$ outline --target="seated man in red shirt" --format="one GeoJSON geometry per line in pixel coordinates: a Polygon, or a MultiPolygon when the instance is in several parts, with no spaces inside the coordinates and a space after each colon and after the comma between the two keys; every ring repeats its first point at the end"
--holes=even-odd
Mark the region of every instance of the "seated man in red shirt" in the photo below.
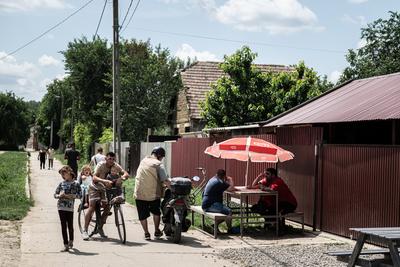
{"type": "MultiPolygon", "coordinates": [[[[279,213],[284,214],[294,212],[297,207],[297,203],[296,199],[286,184],[281,178],[277,176],[277,171],[273,168],[267,168],[264,173],[259,174],[252,184],[251,188],[267,187],[278,192],[278,207],[279,213]]],[[[257,204],[253,205],[251,208],[252,212],[258,213],[262,215],[276,215],[276,198],[273,196],[264,196],[260,198],[257,204]]]]}

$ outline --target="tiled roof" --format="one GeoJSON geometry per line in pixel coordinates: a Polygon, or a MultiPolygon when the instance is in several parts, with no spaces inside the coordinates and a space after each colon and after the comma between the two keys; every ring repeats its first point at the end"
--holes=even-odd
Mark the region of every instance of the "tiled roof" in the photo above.
{"type": "Polygon", "coordinates": [[[366,121],[375,120],[400,119],[400,73],[396,73],[387,75],[355,80],[325,93],[317,98],[313,99],[267,121],[266,127],[271,126],[276,126],[319,123],[340,122],[366,121]]]}
{"type": "MultiPolygon", "coordinates": [[[[190,118],[200,119],[200,107],[199,105],[200,101],[204,101],[206,94],[211,88],[210,84],[215,82],[223,75],[223,71],[219,67],[220,62],[197,62],[192,65],[183,71],[181,73],[182,80],[184,88],[187,90],[187,97],[189,106],[190,118]]],[[[276,65],[256,64],[257,67],[261,69],[262,72],[266,72],[271,71],[276,72],[289,71],[294,70],[290,67],[280,65],[276,65]]]]}

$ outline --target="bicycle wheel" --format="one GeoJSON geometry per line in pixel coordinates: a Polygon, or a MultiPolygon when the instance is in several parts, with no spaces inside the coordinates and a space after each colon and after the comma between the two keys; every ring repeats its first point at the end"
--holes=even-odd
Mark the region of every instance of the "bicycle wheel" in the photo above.
{"type": "Polygon", "coordinates": [[[84,207],[83,208],[84,203],[82,201],[79,205],[78,220],[78,224],[81,235],[82,234],[84,229],[85,219],[86,213],[84,207]]]}
{"type": "Polygon", "coordinates": [[[118,230],[119,237],[121,242],[124,244],[126,243],[126,232],[124,218],[122,210],[122,207],[118,204],[119,205],[114,205],[115,223],[118,230]]]}
{"type": "Polygon", "coordinates": [[[94,213],[90,221],[88,229],[88,233],[90,237],[98,233],[98,229],[101,224],[101,213],[100,204],[98,203],[96,203],[96,208],[94,213]]]}

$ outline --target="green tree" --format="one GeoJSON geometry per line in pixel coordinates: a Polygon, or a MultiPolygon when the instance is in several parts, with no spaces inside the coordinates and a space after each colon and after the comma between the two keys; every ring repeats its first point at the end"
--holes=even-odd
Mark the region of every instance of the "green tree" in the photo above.
{"type": "Polygon", "coordinates": [[[58,148],[60,136],[63,143],[70,140],[71,126],[72,128],[71,121],[73,97],[74,92],[71,89],[70,82],[68,78],[64,80],[55,80],[47,86],[47,92],[42,99],[37,114],[36,123],[39,127],[39,141],[44,144],[49,144],[50,136],[50,131],[51,121],[53,121],[53,146],[58,148]]]}
{"type": "Polygon", "coordinates": [[[28,114],[30,114],[29,123],[31,125],[35,124],[36,119],[40,104],[40,102],[35,101],[31,100],[26,102],[28,111],[28,114]]]}
{"type": "Polygon", "coordinates": [[[270,73],[266,74],[268,82],[267,91],[271,92],[272,96],[271,102],[273,106],[272,112],[268,114],[267,118],[271,118],[304,102],[321,94],[333,86],[334,85],[327,81],[327,77],[320,78],[312,68],[308,68],[303,61],[293,66],[294,70],[290,72],[274,73],[270,73]]]}
{"type": "Polygon", "coordinates": [[[361,38],[365,40],[366,44],[357,50],[350,49],[346,57],[349,65],[343,72],[339,82],[343,82],[350,79],[354,79],[365,78],[380,75],[388,74],[400,71],[400,62],[398,59],[400,56],[400,14],[397,12],[389,12],[390,18],[386,20],[382,19],[379,19],[367,25],[367,27],[361,29],[361,38]]]}
{"type": "Polygon", "coordinates": [[[103,131],[102,135],[99,139],[99,142],[103,144],[103,143],[112,142],[113,140],[113,129],[111,128],[105,128],[103,131]]]}
{"type": "Polygon", "coordinates": [[[28,105],[24,102],[22,98],[16,97],[14,93],[9,92],[3,93],[0,92],[0,125],[2,126],[2,130],[0,132],[0,149],[16,149],[20,145],[25,144],[29,136],[29,128],[30,118],[33,114],[29,114],[28,105]]]}
{"type": "Polygon", "coordinates": [[[325,77],[321,79],[314,70],[305,66],[304,62],[301,62],[297,65],[293,66],[293,71],[277,73],[272,72],[266,73],[262,73],[253,63],[257,55],[251,51],[248,47],[245,46],[232,55],[224,57],[224,61],[220,66],[226,75],[220,78],[216,83],[211,86],[212,90],[208,92],[205,101],[200,104],[202,109],[202,115],[207,123],[207,127],[217,127],[239,125],[249,122],[266,120],[303,102],[320,94],[332,86],[325,77]]]}
{"type": "Polygon", "coordinates": [[[85,161],[89,161],[90,157],[90,147],[92,143],[93,138],[91,134],[94,127],[93,123],[77,123],[74,128],[74,141],[76,145],[77,150],[80,151],[82,159],[85,161]]]}
{"type": "Polygon", "coordinates": [[[149,41],[146,42],[133,40],[130,41],[126,40],[121,43],[121,55],[120,59],[121,63],[121,125],[122,139],[137,142],[145,139],[147,132],[147,128],[157,129],[167,124],[168,117],[171,113],[171,105],[179,90],[182,86],[180,78],[177,72],[182,65],[182,62],[172,57],[167,49],[163,49],[159,46],[152,48],[149,41]]]}
{"type": "Polygon", "coordinates": [[[107,40],[97,38],[90,42],[86,37],[70,42],[66,50],[62,52],[65,58],[65,68],[69,73],[70,90],[73,94],[71,109],[72,114],[66,118],[74,118],[74,122],[92,122],[97,126],[93,128],[93,133],[94,138],[100,137],[103,129],[111,125],[112,113],[111,105],[112,101],[112,84],[108,83],[112,69],[112,56],[111,49],[107,44],[107,40]]]}
{"type": "Polygon", "coordinates": [[[219,65],[226,75],[220,78],[216,83],[211,86],[212,90],[208,92],[205,102],[200,104],[203,110],[202,115],[207,122],[208,127],[239,125],[251,121],[258,121],[265,117],[271,107],[266,106],[270,103],[271,94],[268,90],[264,90],[267,84],[267,81],[259,69],[254,66],[253,62],[257,55],[251,51],[248,47],[245,46],[230,56],[224,56],[224,62],[219,65]]]}

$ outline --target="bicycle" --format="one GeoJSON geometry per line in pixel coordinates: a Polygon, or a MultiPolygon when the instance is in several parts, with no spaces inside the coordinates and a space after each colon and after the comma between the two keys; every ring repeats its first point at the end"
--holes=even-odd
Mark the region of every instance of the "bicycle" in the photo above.
{"type": "MultiPolygon", "coordinates": [[[[124,196],[125,192],[125,188],[123,188],[122,198],[118,196],[118,187],[114,187],[106,191],[107,195],[108,205],[110,205],[110,211],[113,210],[114,216],[114,221],[118,231],[120,241],[124,244],[126,243],[126,231],[124,218],[121,204],[122,206],[125,202],[124,196]]],[[[100,202],[97,200],[95,212],[92,217],[91,221],[89,222],[88,231],[89,237],[99,233],[99,229],[103,227],[101,215],[104,211],[104,209],[100,207],[100,202]]],[[[85,211],[87,207],[84,206],[85,202],[85,196],[87,193],[85,190],[82,194],[82,197],[80,205],[78,209],[78,223],[81,234],[84,230],[85,217],[86,213],[85,211]]]]}
{"type": "Polygon", "coordinates": [[[206,186],[208,179],[207,181],[206,173],[206,169],[202,167],[198,167],[195,169],[201,171],[202,175],[202,178],[199,178],[200,183],[192,190],[189,196],[189,200],[191,205],[194,205],[197,197],[197,195],[201,194],[203,191],[205,186],[206,186]]]}

